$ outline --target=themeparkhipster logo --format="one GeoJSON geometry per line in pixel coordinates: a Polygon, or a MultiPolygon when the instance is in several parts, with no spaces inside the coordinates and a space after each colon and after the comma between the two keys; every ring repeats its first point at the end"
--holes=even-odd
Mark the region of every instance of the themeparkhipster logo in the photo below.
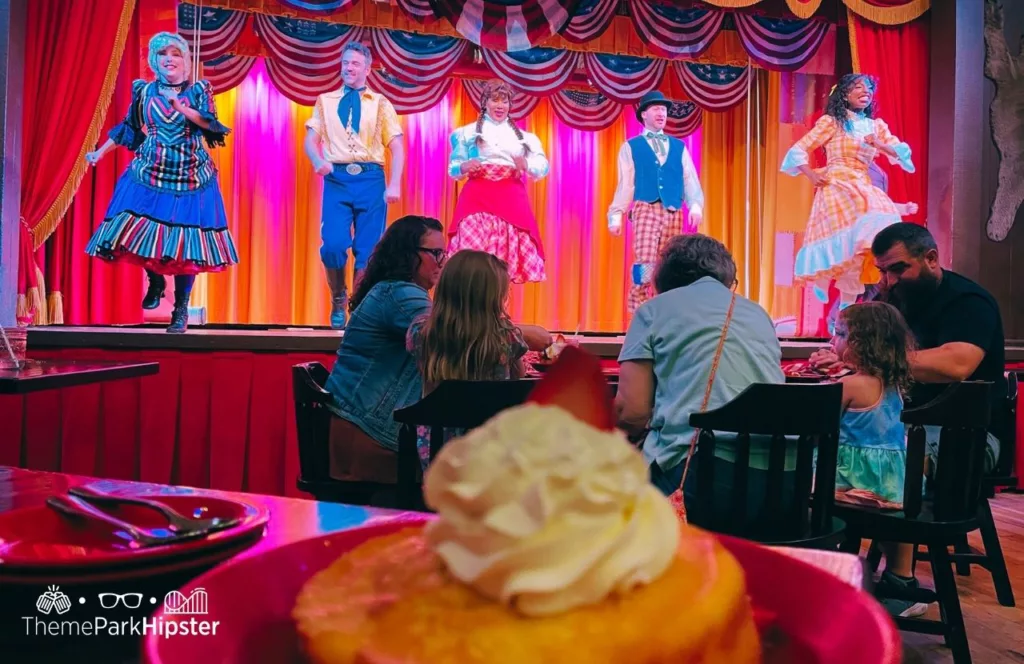
{"type": "Polygon", "coordinates": [[[142,593],[98,593],[94,596],[86,594],[75,599],[60,590],[59,586],[51,585],[38,598],[35,605],[37,615],[23,616],[26,636],[72,637],[87,636],[144,636],[155,635],[167,638],[178,636],[216,636],[221,621],[207,619],[209,599],[205,588],[195,588],[187,595],[177,590],[170,591],[163,598],[164,616],[136,616],[112,618],[101,613],[121,607],[128,610],[149,609],[157,604],[157,597],[147,597],[142,593]]]}

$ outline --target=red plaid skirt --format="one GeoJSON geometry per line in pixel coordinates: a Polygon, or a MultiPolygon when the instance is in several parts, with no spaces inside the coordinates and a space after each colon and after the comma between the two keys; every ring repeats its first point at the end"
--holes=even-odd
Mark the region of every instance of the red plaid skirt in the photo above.
{"type": "Polygon", "coordinates": [[[450,240],[448,251],[453,254],[462,249],[480,250],[491,254],[505,261],[508,266],[511,283],[541,282],[545,280],[545,272],[544,261],[530,235],[510,224],[500,217],[482,211],[464,218],[458,226],[458,231],[450,240]]]}
{"type": "Polygon", "coordinates": [[[527,235],[534,245],[534,250],[542,260],[544,256],[538,225],[530,206],[525,186],[521,178],[517,178],[514,168],[505,166],[485,165],[479,172],[471,176],[460,193],[453,217],[453,223],[449,226],[448,235],[453,239],[462,233],[460,226],[469,217],[481,214],[491,215],[498,218],[527,235]]]}

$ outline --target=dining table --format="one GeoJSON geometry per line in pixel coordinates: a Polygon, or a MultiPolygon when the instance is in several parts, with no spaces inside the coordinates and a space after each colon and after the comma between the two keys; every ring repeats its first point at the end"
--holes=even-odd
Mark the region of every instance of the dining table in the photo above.
{"type": "MultiPolygon", "coordinates": [[[[5,583],[4,549],[13,543],[5,532],[6,521],[20,510],[38,509],[52,496],[62,496],[75,486],[116,496],[135,497],[144,496],[158,501],[187,496],[213,497],[248,504],[269,514],[264,531],[247,548],[232,555],[231,561],[257,556],[302,540],[376,524],[422,520],[424,514],[383,508],[341,504],[311,500],[89,477],[0,466],[0,652],[5,663],[20,661],[31,662],[99,661],[128,664],[140,661],[142,637],[136,635],[77,637],[66,635],[28,634],[28,625],[46,592],[65,594],[76,604],[101,593],[112,595],[134,593],[161,598],[181,587],[209,568],[202,567],[126,580],[106,579],[102,581],[65,584],[56,589],[41,577],[39,583],[5,583]]],[[[786,554],[825,570],[849,584],[861,588],[866,582],[865,568],[858,557],[843,553],[781,549],[786,554]]],[[[156,609],[143,605],[137,612],[150,612],[156,609]]],[[[119,607],[123,616],[130,609],[119,607]]]]}
{"type": "Polygon", "coordinates": [[[54,359],[26,359],[20,361],[20,366],[16,368],[6,364],[0,367],[0,394],[24,394],[45,390],[58,389],[108,381],[142,377],[157,374],[159,370],[159,362],[74,360],[54,359]]]}

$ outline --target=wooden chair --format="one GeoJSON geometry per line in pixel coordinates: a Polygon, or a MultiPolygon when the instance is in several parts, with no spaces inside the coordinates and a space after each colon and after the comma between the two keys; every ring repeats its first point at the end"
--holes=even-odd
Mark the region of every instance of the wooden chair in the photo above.
{"type": "Polygon", "coordinates": [[[904,487],[904,510],[886,511],[837,504],[837,514],[847,522],[846,551],[858,553],[862,539],[926,545],[936,588],[909,590],[897,598],[918,602],[939,602],[941,621],[906,618],[895,618],[900,629],[921,633],[942,635],[951,649],[955,664],[969,663],[971,657],[949,549],[970,532],[980,527],[978,516],[983,480],[983,467],[987,444],[986,438],[990,417],[989,391],[991,384],[982,382],[964,382],[952,386],[937,398],[921,407],[904,411],[902,421],[910,426],[907,442],[907,472],[904,487]],[[942,426],[937,462],[928,500],[923,499],[923,470],[926,456],[924,425],[942,426]]]}
{"type": "Polygon", "coordinates": [[[498,412],[525,402],[531,390],[536,384],[536,379],[501,381],[445,381],[419,402],[393,412],[395,421],[400,423],[398,465],[398,500],[401,508],[426,511],[422,496],[422,469],[416,445],[417,437],[416,426],[429,426],[431,430],[430,459],[434,458],[444,444],[444,428],[473,429],[483,424],[498,412]]]}
{"type": "Polygon", "coordinates": [[[316,500],[364,505],[370,504],[378,494],[394,490],[395,486],[368,482],[353,482],[337,480],[330,477],[329,435],[332,413],[327,407],[332,395],[324,389],[329,373],[320,362],[309,362],[292,366],[293,389],[299,452],[300,472],[295,485],[299,490],[312,495],[316,500]]]}
{"type": "Polygon", "coordinates": [[[969,576],[971,564],[979,565],[991,573],[998,601],[1002,606],[1015,607],[1015,600],[1010,579],[989,502],[1000,489],[1017,487],[1017,479],[1013,469],[1015,457],[1018,386],[1017,373],[1007,371],[1007,396],[1003,405],[992,413],[992,422],[990,428],[1000,441],[1000,459],[992,473],[984,477],[978,517],[984,550],[980,551],[969,546],[966,535],[956,544],[953,556],[957,572],[960,576],[969,576]]]}
{"type": "Polygon", "coordinates": [[[833,517],[836,466],[843,387],[837,383],[815,385],[795,384],[754,384],[721,408],[689,416],[690,425],[701,429],[696,456],[696,502],[689,519],[696,525],[712,531],[734,535],[766,543],[813,548],[838,547],[845,524],[833,517]],[[728,510],[715,509],[714,475],[715,471],[715,431],[737,433],[736,461],[733,467],[731,500],[728,510]],[[748,513],[748,478],[752,434],[771,435],[766,492],[760,517],[748,513]],[[794,489],[788,500],[784,498],[784,470],[787,448],[794,444],[785,436],[798,436],[794,489]],[[815,449],[817,453],[817,468],[814,461],[815,449]]]}

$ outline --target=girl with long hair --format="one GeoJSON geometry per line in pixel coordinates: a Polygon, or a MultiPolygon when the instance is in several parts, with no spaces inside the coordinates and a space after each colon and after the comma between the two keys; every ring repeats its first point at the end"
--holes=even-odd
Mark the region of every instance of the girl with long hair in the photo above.
{"type": "Polygon", "coordinates": [[[215,166],[203,142],[211,147],[221,145],[229,131],[217,118],[212,87],[207,80],[192,81],[190,47],[180,35],[162,32],[150,39],[148,63],[157,79],[149,82],[140,79],[133,82],[131,106],[124,120],[110,131],[108,140],[85,158],[93,166],[117,144],[135,152],[135,157],[118,182],[103,220],[86,247],[87,254],[107,260],[128,260],[144,267],[150,282],[141,308],[156,309],[165,293],[166,275],[174,276],[175,294],[169,333],[183,333],[187,330],[189,298],[197,273],[217,272],[239,261],[227,221],[215,166]]]}
{"type": "MultiPolygon", "coordinates": [[[[435,292],[431,312],[412,322],[407,337],[407,348],[416,358],[423,382],[423,395],[429,394],[443,380],[498,380],[517,379],[525,375],[522,358],[528,349],[521,330],[513,324],[506,310],[510,285],[508,269],[504,262],[489,253],[472,250],[464,250],[453,255],[443,270],[435,292]]],[[[418,433],[418,448],[425,468],[429,455],[429,428],[423,427],[418,433]]],[[[446,438],[461,433],[451,430],[446,432],[446,438]]]]}
{"type": "Polygon", "coordinates": [[[915,203],[897,206],[884,191],[872,184],[868,168],[879,154],[885,155],[889,162],[911,173],[915,171],[910,147],[891,134],[885,122],[876,117],[875,94],[877,83],[873,77],[851,73],[842,77],[830,93],[826,110],[814,127],[787,152],[780,170],[790,175],[804,174],[816,189],[803,243],[796,257],[795,274],[796,281],[813,284],[815,296],[827,303],[829,285],[833,280],[840,294],[839,309],[852,305],[864,291],[864,271],[873,238],[882,228],[901,221],[901,214],[913,214],[918,209],[915,203]],[[823,146],[828,160],[823,171],[809,167],[810,153],[823,146]]]}
{"type": "Polygon", "coordinates": [[[480,115],[475,123],[457,129],[451,136],[450,176],[466,182],[460,193],[449,232],[449,252],[453,254],[462,249],[475,249],[495,255],[507,263],[512,283],[538,282],[545,280],[544,255],[537,221],[531,210],[524,182],[524,177],[539,179],[547,176],[549,164],[539,139],[534,134],[520,130],[510,115],[515,95],[509,85],[496,79],[484,85],[480,106],[480,115]]]}

